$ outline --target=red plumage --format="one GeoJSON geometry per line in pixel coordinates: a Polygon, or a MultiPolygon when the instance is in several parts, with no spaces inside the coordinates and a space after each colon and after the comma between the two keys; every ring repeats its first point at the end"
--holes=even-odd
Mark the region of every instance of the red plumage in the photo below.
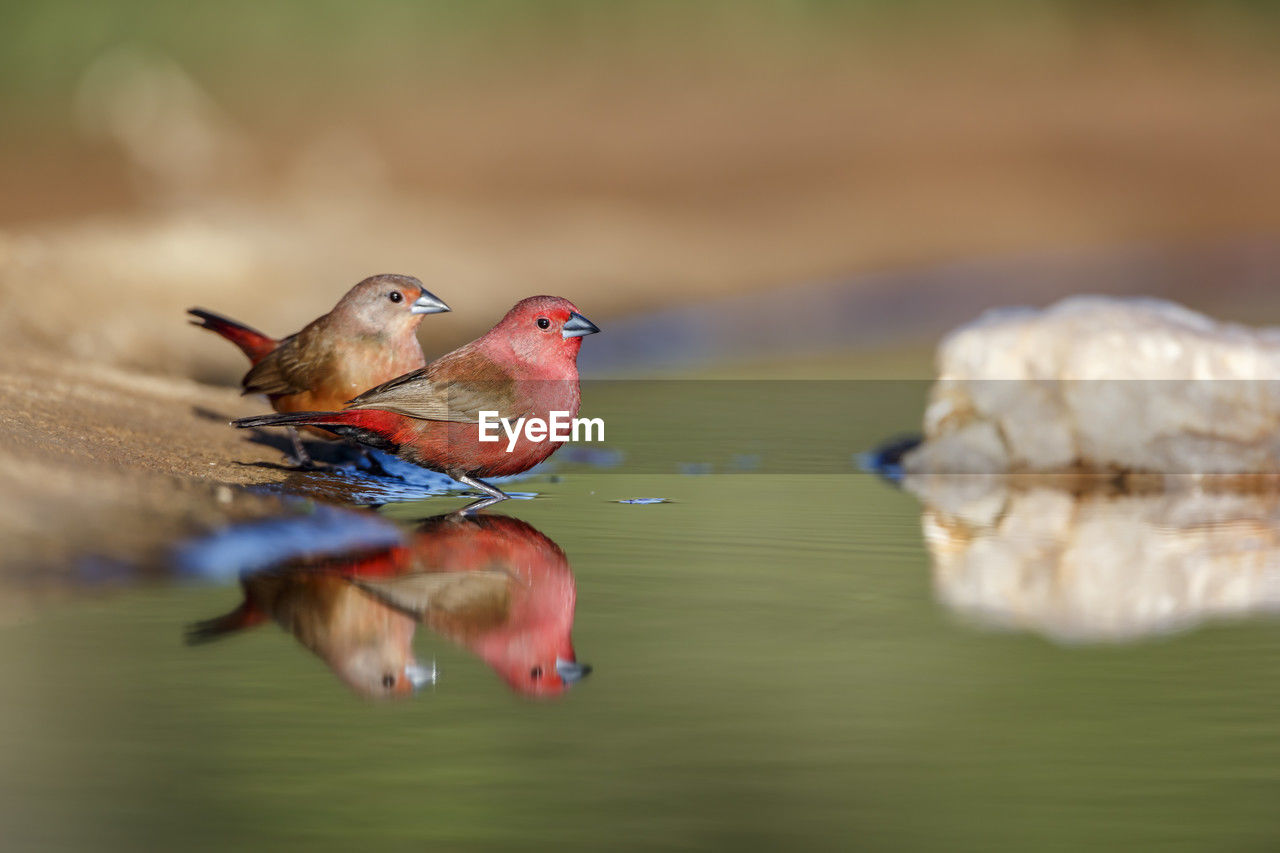
{"type": "Polygon", "coordinates": [[[478,487],[497,500],[506,496],[476,478],[519,474],[548,458],[562,442],[529,440],[523,431],[510,450],[505,435],[498,441],[480,442],[479,412],[492,410],[504,419],[537,418],[548,421],[552,412],[565,412],[570,419],[578,414],[580,398],[577,359],[582,336],[599,331],[566,299],[542,296],[521,301],[485,335],[426,366],[363,393],[340,412],[303,412],[241,419],[234,422],[237,427],[304,426],[320,427],[478,487]]]}
{"type": "Polygon", "coordinates": [[[446,516],[425,519],[409,543],[403,572],[397,576],[375,576],[366,563],[351,566],[350,575],[359,586],[426,623],[430,628],[478,656],[514,690],[525,695],[542,697],[558,695],[592,670],[578,663],[572,637],[576,599],[576,581],[568,560],[558,545],[526,522],[504,515],[446,516]]]}

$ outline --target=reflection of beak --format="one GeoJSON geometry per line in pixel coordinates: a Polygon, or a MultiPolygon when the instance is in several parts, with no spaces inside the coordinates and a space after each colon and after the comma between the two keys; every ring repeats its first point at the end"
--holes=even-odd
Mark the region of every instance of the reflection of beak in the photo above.
{"type": "Polygon", "coordinates": [[[437,676],[437,671],[434,660],[428,668],[415,663],[405,665],[405,675],[415,691],[435,683],[437,676]]]}
{"type": "Polygon", "coordinates": [[[571,686],[591,673],[592,669],[591,665],[580,664],[576,662],[557,658],[555,662],[555,668],[557,673],[566,686],[571,686]]]}
{"type": "Polygon", "coordinates": [[[573,337],[580,337],[596,333],[601,330],[584,316],[576,312],[571,312],[569,319],[566,321],[562,328],[562,337],[566,339],[573,337]]]}
{"type": "Polygon", "coordinates": [[[451,311],[448,305],[438,298],[429,292],[423,289],[419,298],[411,304],[410,308],[411,314],[430,314],[447,312],[451,311]]]}

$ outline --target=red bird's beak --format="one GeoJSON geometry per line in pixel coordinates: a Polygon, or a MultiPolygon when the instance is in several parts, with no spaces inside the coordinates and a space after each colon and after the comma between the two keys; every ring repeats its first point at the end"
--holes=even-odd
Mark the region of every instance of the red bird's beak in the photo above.
{"type": "Polygon", "coordinates": [[[592,666],[558,658],[555,662],[555,668],[558,675],[566,686],[571,686],[591,673],[592,666]]]}
{"type": "Polygon", "coordinates": [[[440,299],[424,289],[421,292],[420,297],[411,304],[410,311],[413,314],[427,314],[442,313],[451,311],[450,307],[440,299]]]}
{"type": "Polygon", "coordinates": [[[566,321],[562,328],[562,337],[566,339],[574,337],[580,337],[596,333],[601,330],[584,316],[576,312],[571,312],[569,319],[566,321]]]}

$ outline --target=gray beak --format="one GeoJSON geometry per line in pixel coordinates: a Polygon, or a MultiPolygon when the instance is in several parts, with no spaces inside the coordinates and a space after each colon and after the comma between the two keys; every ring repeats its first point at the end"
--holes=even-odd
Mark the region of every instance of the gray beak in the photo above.
{"type": "Polygon", "coordinates": [[[410,681],[415,691],[427,686],[433,685],[436,681],[437,673],[435,662],[433,660],[429,668],[415,663],[405,665],[405,675],[410,681]]]}
{"type": "Polygon", "coordinates": [[[451,310],[449,306],[437,297],[424,289],[421,293],[420,297],[411,304],[410,308],[411,314],[429,314],[449,312],[451,310]]]}
{"type": "Polygon", "coordinates": [[[556,672],[566,685],[570,686],[581,680],[591,673],[592,669],[591,665],[580,664],[576,662],[557,658],[555,664],[556,672]]]}
{"type": "Polygon", "coordinates": [[[562,337],[566,339],[573,337],[580,337],[596,333],[601,330],[584,316],[576,312],[572,312],[562,328],[562,337]]]}

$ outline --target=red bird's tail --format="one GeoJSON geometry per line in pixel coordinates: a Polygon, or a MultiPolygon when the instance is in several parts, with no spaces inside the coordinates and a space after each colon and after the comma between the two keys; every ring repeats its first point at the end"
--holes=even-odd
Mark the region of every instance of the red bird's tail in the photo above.
{"type": "Polygon", "coordinates": [[[401,442],[397,438],[404,417],[391,412],[372,409],[349,409],[338,412],[299,412],[254,416],[231,421],[232,425],[239,428],[248,428],[282,426],[317,426],[345,438],[349,438],[379,450],[394,452],[401,442]]]}
{"type": "Polygon", "coordinates": [[[279,342],[256,330],[232,320],[202,309],[194,308],[187,311],[198,320],[191,320],[192,324],[215,332],[238,346],[254,365],[279,346],[279,342]]]}

